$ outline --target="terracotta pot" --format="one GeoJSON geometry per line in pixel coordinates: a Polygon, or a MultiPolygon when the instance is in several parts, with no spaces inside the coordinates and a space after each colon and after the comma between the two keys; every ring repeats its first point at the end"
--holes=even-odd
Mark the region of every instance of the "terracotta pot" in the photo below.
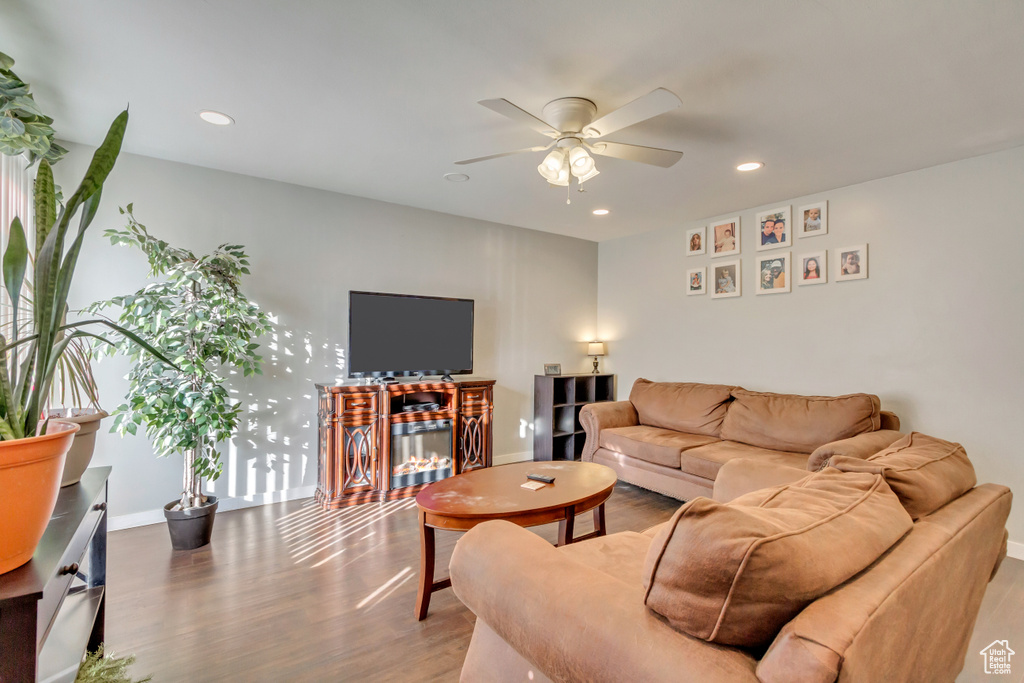
{"type": "Polygon", "coordinates": [[[88,467],[94,452],[97,432],[100,426],[100,421],[109,415],[105,411],[88,409],[92,412],[66,417],[53,417],[61,421],[78,424],[81,428],[75,437],[66,457],[61,485],[63,487],[78,483],[82,475],[88,467]]]}
{"type": "Polygon", "coordinates": [[[0,441],[0,533],[0,574],[13,570],[31,559],[52,515],[58,494],[66,454],[79,428],[77,424],[55,421],[50,421],[46,434],[22,439],[0,441]]]}

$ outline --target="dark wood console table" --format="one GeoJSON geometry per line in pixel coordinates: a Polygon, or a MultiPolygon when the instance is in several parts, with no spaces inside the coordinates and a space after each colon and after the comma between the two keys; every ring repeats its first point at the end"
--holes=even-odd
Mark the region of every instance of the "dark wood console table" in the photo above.
{"type": "Polygon", "coordinates": [[[429,483],[409,483],[395,480],[392,453],[392,436],[397,426],[424,427],[451,423],[450,467],[447,472],[452,475],[490,466],[492,459],[493,380],[468,378],[451,381],[416,381],[379,385],[354,384],[334,385],[318,384],[318,474],[315,498],[322,508],[327,509],[414,496],[429,483]]]}
{"type": "Polygon", "coordinates": [[[7,683],[46,681],[74,681],[85,649],[95,650],[103,640],[104,626],[107,513],[107,482],[111,467],[100,467],[87,469],[79,483],[61,489],[53,515],[32,559],[25,565],[0,576],[0,681],[7,683]]]}

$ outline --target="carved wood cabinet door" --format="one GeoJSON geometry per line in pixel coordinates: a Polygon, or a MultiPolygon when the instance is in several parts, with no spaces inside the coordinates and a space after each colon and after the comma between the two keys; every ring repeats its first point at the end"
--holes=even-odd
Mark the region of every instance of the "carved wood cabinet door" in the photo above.
{"type": "Polygon", "coordinates": [[[376,416],[372,415],[344,416],[341,426],[341,460],[343,473],[340,494],[344,495],[375,489],[377,484],[378,428],[376,416]]]}
{"type": "Polygon", "coordinates": [[[492,388],[488,386],[460,388],[460,402],[458,436],[457,473],[467,472],[478,468],[489,467],[491,463],[492,425],[493,406],[492,401],[492,388]]]}

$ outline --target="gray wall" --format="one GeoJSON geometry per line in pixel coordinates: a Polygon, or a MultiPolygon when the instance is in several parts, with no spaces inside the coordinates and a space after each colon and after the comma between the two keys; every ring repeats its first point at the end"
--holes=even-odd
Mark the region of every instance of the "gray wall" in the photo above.
{"type": "MultiPolygon", "coordinates": [[[[148,270],[142,253],[111,245],[102,236],[103,228],[125,225],[116,208],[134,201],[136,217],[156,235],[176,245],[203,252],[225,242],[245,245],[253,263],[243,291],[276,317],[276,335],[264,341],[265,376],[232,382],[232,391],[246,409],[239,434],[225,448],[225,473],[212,489],[217,495],[266,501],[309,492],[316,479],[316,407],[313,384],[343,378],[349,289],[473,298],[476,302],[475,375],[496,379],[494,452],[497,457],[526,458],[532,450],[532,378],[546,362],[562,362],[564,371],[585,371],[588,363],[582,341],[593,337],[596,317],[597,243],[126,154],[122,155],[106,187],[101,211],[88,236],[76,277],[72,307],[136,290],[145,283],[148,270]]],[[[124,524],[154,520],[154,513],[181,491],[181,457],[157,460],[144,436],[122,439],[101,429],[94,464],[112,465],[111,512],[124,524]]],[[[127,365],[122,359],[104,359],[96,368],[103,404],[108,410],[120,403],[125,392],[127,365]]],[[[92,149],[72,145],[71,155],[57,167],[58,179],[70,193],[90,159],[92,149]]]]}
{"type": "MultiPolygon", "coordinates": [[[[605,368],[618,374],[619,398],[625,398],[636,377],[664,380],[734,383],[750,389],[811,394],[872,392],[901,417],[904,431],[915,430],[962,443],[976,466],[979,481],[1007,484],[1018,494],[1024,492],[1024,352],[1024,147],[800,198],[781,198],[770,206],[741,209],[743,294],[740,298],[711,300],[710,296],[685,296],[685,270],[717,262],[708,256],[685,257],[685,232],[701,222],[599,244],[599,336],[609,341],[605,368]],[[755,295],[755,212],[790,202],[795,215],[798,205],[821,199],[829,200],[829,235],[793,240],[792,254],[829,249],[829,284],[794,288],[790,294],[755,295]],[[834,249],[866,242],[870,248],[869,279],[835,283],[834,249]]],[[[1024,506],[1016,505],[1009,522],[1011,541],[1024,542],[1024,506]]]]}

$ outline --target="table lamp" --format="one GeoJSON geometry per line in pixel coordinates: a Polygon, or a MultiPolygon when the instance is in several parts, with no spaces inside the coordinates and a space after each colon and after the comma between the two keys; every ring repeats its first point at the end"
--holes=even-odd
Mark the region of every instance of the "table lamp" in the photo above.
{"type": "Polygon", "coordinates": [[[588,355],[594,357],[593,364],[593,374],[597,374],[599,371],[599,357],[606,355],[604,342],[596,341],[588,342],[588,355]]]}

